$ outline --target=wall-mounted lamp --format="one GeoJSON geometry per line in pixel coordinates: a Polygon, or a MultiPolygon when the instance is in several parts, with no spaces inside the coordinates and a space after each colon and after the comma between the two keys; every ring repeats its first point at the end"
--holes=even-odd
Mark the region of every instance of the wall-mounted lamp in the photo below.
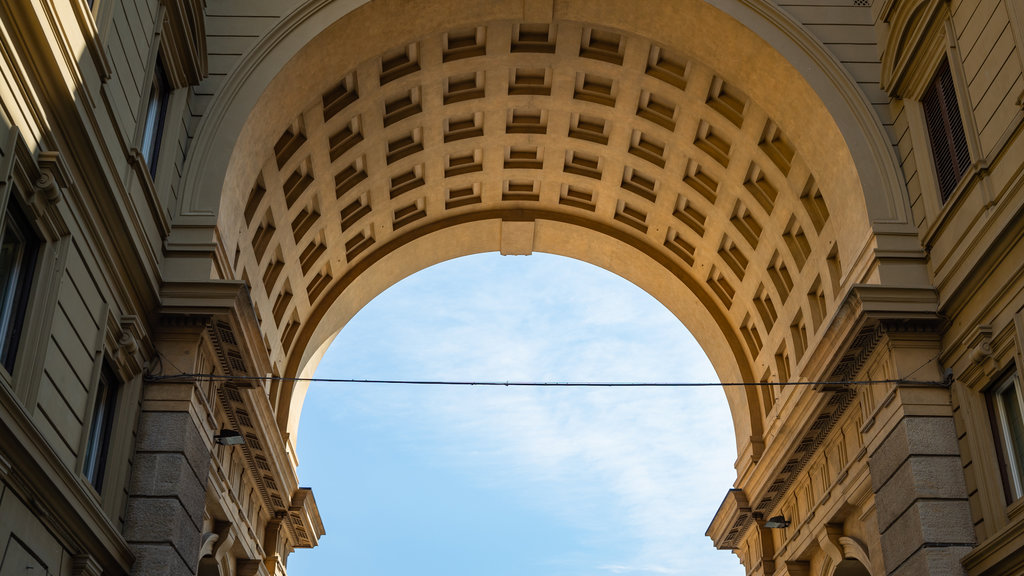
{"type": "Polygon", "coordinates": [[[778,515],[770,518],[764,523],[764,527],[770,529],[787,528],[790,526],[791,522],[785,519],[783,515],[778,515]]]}
{"type": "Polygon", "coordinates": [[[216,443],[229,446],[245,444],[245,439],[237,430],[223,428],[218,435],[217,433],[213,438],[216,443]]]}

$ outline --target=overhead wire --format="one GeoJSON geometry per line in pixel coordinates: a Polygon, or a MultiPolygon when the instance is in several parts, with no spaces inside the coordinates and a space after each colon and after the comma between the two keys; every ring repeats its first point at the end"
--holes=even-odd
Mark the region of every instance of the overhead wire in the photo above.
{"type": "Polygon", "coordinates": [[[938,381],[920,381],[909,379],[930,362],[936,360],[936,355],[903,378],[863,380],[772,382],[649,382],[627,381],[518,381],[476,380],[435,380],[351,378],[301,377],[231,375],[208,373],[189,373],[182,371],[176,374],[158,375],[147,375],[146,380],[150,382],[196,378],[227,382],[239,381],[260,382],[297,382],[353,384],[383,384],[429,386],[534,387],[712,387],[720,386],[731,387],[769,384],[806,387],[811,386],[845,387],[854,386],[894,384],[915,385],[948,385],[948,380],[938,381]]]}

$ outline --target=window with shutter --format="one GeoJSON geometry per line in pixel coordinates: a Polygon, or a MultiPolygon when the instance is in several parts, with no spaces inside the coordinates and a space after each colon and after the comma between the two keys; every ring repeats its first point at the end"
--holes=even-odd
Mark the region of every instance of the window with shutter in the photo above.
{"type": "Polygon", "coordinates": [[[970,155],[948,60],[943,62],[921,100],[937,175],[940,197],[944,203],[956,188],[970,166],[970,155]]]}

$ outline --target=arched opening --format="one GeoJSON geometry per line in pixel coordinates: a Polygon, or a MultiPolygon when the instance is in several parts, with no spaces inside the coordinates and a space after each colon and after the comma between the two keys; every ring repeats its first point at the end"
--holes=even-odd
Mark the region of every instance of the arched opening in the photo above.
{"type": "Polygon", "coordinates": [[[712,531],[716,546],[757,557],[748,533],[755,516],[775,509],[855,394],[835,386],[788,386],[791,382],[849,379],[862,365],[877,319],[862,316],[861,287],[897,284],[928,308],[931,291],[894,154],[865,98],[831,56],[771,2],[652,1],[640,12],[621,2],[496,2],[483,4],[451,0],[436,2],[309,3],[294,12],[240,65],[204,119],[183,178],[183,196],[169,243],[169,265],[196,277],[241,280],[249,287],[269,374],[282,377],[269,392],[270,411],[287,446],[294,446],[307,385],[292,378],[312,375],[335,335],[368,302],[401,279],[445,260],[486,252],[520,255],[544,252],[589,262],[623,277],[652,295],[694,334],[722,380],[747,384],[726,389],[737,449],[737,480],[712,531]],[[189,252],[209,233],[213,265],[189,252]]]}
{"type": "MultiPolygon", "coordinates": [[[[783,55],[726,13],[699,2],[689,12],[668,5],[640,16],[614,2],[597,11],[576,6],[534,21],[506,19],[512,8],[431,9],[424,18],[439,18],[431,25],[404,29],[396,4],[368,3],[308,38],[272,76],[240,130],[221,186],[217,230],[224,257],[215,273],[249,282],[276,374],[308,374],[331,337],[360,306],[390,283],[436,261],[481,251],[552,252],[591,261],[629,278],[657,296],[696,334],[724,380],[771,383],[801,377],[811,350],[851,283],[878,281],[886,269],[871,263],[871,214],[900,207],[875,195],[896,192],[862,186],[864,176],[823,100],[783,55]],[[733,41],[715,46],[684,31],[696,27],[720,30],[733,41]],[[747,275],[747,269],[767,270],[768,275],[747,275]],[[397,25],[389,35],[369,32],[397,25]]],[[[739,445],[759,446],[770,396],[753,388],[730,396],[739,445]]],[[[284,385],[278,408],[280,428],[294,437],[303,394],[284,385]]]]}
{"type": "MultiPolygon", "coordinates": [[[[692,569],[715,574],[741,573],[736,558],[707,546],[702,534],[733,474],[734,453],[727,407],[721,388],[589,388],[423,387],[313,383],[300,421],[299,474],[318,488],[317,502],[329,532],[313,553],[300,552],[289,559],[289,571],[318,573],[328,566],[344,572],[393,573],[409,569],[409,560],[424,574],[492,572],[497,574],[546,573],[556,564],[562,573],[589,572],[599,566],[615,571],[692,569]],[[403,554],[381,554],[382,545],[403,554]]],[[[582,262],[540,254],[524,258],[480,254],[438,264],[402,280],[368,303],[342,330],[321,362],[316,376],[411,378],[622,381],[713,380],[717,377],[700,348],[669,311],[629,282],[582,262]]]]}

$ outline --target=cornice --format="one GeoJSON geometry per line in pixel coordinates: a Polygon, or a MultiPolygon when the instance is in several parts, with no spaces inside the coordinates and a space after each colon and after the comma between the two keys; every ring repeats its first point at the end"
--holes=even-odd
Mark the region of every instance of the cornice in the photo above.
{"type": "Polygon", "coordinates": [[[745,532],[751,518],[751,508],[746,496],[742,489],[734,488],[729,490],[715,514],[711,524],[705,533],[713,542],[717,549],[737,549],[742,535],[741,531],[745,532]]]}
{"type": "Polygon", "coordinates": [[[193,336],[204,333],[210,344],[219,369],[218,373],[227,377],[218,385],[218,398],[230,425],[244,436],[246,441],[240,448],[265,508],[272,517],[280,518],[294,547],[313,547],[324,530],[311,489],[298,487],[298,480],[263,384],[246,377],[270,375],[269,364],[246,287],[242,282],[212,280],[204,282],[165,283],[161,293],[163,304],[160,315],[161,331],[180,331],[193,336]]]}
{"type": "Polygon", "coordinates": [[[820,380],[836,384],[819,384],[800,392],[811,397],[808,410],[794,421],[806,422],[800,431],[787,435],[788,442],[773,444],[758,462],[759,473],[747,475],[746,485],[754,485],[744,491],[744,499],[749,491],[750,514],[741,512],[737,506],[723,504],[708,530],[719,549],[736,549],[753,523],[753,513],[770,516],[857,395],[856,389],[846,384],[857,378],[866,362],[886,336],[904,333],[937,335],[943,324],[936,311],[936,295],[934,290],[922,288],[899,288],[870,285],[854,285],[827,329],[836,333],[831,339],[840,343],[826,351],[831,360],[820,380]]]}

